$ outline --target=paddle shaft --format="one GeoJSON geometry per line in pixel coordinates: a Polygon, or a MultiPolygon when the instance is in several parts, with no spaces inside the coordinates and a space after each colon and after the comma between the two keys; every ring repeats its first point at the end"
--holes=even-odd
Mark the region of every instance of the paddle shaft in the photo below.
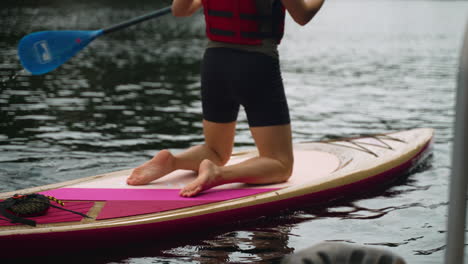
{"type": "Polygon", "coordinates": [[[118,24],[109,27],[102,30],[102,34],[105,34],[120,30],[121,29],[140,23],[147,20],[161,16],[162,16],[171,12],[171,7],[169,6],[170,7],[163,8],[153,12],[134,18],[118,24]]]}

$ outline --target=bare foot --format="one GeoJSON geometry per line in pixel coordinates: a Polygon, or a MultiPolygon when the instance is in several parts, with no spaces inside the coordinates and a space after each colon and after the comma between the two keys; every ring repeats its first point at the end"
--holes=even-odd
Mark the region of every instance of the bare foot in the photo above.
{"type": "Polygon", "coordinates": [[[216,186],[220,185],[224,183],[222,180],[220,167],[219,167],[209,160],[203,160],[199,168],[199,173],[196,179],[184,187],[180,192],[180,196],[187,197],[191,197],[196,195],[203,191],[216,186]]]}
{"type": "Polygon", "coordinates": [[[167,150],[162,150],[151,159],[140,166],[134,169],[131,175],[127,179],[127,184],[132,185],[142,185],[147,184],[157,179],[162,177],[171,172],[174,171],[174,163],[175,157],[167,150]]]}

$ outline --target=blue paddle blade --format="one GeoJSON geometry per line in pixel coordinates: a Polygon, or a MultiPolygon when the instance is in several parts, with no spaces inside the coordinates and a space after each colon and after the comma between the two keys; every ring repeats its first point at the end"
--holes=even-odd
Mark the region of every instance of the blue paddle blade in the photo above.
{"type": "Polygon", "coordinates": [[[93,31],[43,31],[30,34],[22,38],[18,46],[18,53],[21,63],[25,69],[35,75],[43,74],[52,71],[70,59],[78,52],[89,44],[94,39],[103,34],[103,30],[95,30],[93,31]]]}

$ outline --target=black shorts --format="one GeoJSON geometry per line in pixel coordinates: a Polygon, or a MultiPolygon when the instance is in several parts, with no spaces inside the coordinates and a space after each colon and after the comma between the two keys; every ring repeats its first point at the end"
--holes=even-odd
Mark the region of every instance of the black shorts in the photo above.
{"type": "Polygon", "coordinates": [[[289,111],[284,89],[278,60],[262,53],[244,51],[226,48],[210,48],[205,51],[202,65],[201,82],[201,87],[203,114],[205,120],[218,123],[226,123],[236,121],[240,104],[245,108],[249,126],[253,127],[290,124],[289,111]]]}

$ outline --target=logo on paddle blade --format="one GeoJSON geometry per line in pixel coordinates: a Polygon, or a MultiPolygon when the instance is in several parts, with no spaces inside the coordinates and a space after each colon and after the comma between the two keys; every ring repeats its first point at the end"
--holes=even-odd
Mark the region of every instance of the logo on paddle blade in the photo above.
{"type": "Polygon", "coordinates": [[[41,40],[43,41],[36,42],[34,45],[34,46],[39,63],[44,64],[49,62],[52,61],[52,57],[48,44],[46,40],[41,40]]]}

